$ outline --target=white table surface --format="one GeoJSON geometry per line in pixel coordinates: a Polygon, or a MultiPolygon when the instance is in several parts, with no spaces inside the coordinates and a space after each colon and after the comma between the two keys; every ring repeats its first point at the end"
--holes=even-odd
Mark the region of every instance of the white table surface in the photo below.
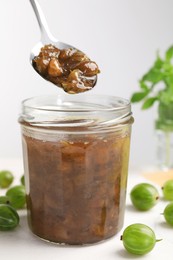
{"type": "MultiPolygon", "coordinates": [[[[90,246],[77,247],[71,246],[60,246],[42,241],[31,233],[27,225],[26,210],[19,211],[20,217],[20,225],[14,231],[0,232],[0,259],[5,260],[13,259],[36,260],[80,260],[107,260],[136,259],[155,260],[153,259],[162,260],[173,260],[173,228],[169,227],[165,224],[163,216],[161,214],[167,203],[161,199],[157,205],[154,208],[147,212],[139,212],[135,210],[131,204],[129,197],[129,192],[134,185],[143,181],[146,181],[139,172],[131,171],[129,173],[127,194],[125,218],[125,221],[123,229],[130,224],[135,223],[143,223],[149,225],[155,232],[158,239],[162,238],[163,240],[157,243],[154,249],[146,255],[142,256],[136,256],[126,252],[120,240],[120,236],[123,230],[118,234],[112,238],[102,243],[90,246]]],[[[12,170],[15,176],[15,184],[19,183],[20,178],[23,173],[23,165],[21,159],[0,159],[0,170],[7,169],[12,170]]],[[[159,188],[160,193],[161,195],[161,190],[159,188]]]]}

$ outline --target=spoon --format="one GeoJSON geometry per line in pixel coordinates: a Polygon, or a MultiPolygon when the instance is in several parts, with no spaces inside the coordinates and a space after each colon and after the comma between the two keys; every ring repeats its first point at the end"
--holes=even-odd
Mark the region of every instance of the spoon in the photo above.
{"type": "MultiPolygon", "coordinates": [[[[48,44],[51,44],[59,49],[66,49],[70,48],[78,50],[78,49],[70,45],[60,41],[55,38],[54,37],[51,33],[48,26],[46,19],[40,6],[37,0],[29,0],[35,13],[40,29],[41,35],[41,40],[35,45],[31,51],[30,56],[30,62],[33,67],[33,61],[34,57],[38,56],[42,47],[48,44]]],[[[97,81],[97,75],[93,75],[91,79],[93,83],[93,86],[91,87],[94,87],[97,81]]],[[[62,88],[62,86],[60,85],[58,86],[62,88]]],[[[57,83],[56,86],[58,85],[57,83]]]]}

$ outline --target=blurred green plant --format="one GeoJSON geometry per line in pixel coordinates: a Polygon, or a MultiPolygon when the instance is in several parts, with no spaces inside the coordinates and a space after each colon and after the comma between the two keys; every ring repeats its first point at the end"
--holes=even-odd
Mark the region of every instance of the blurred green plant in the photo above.
{"type": "Polygon", "coordinates": [[[155,121],[155,129],[158,130],[158,146],[157,151],[158,161],[161,168],[167,169],[173,167],[172,147],[173,129],[173,45],[166,50],[163,58],[160,57],[159,52],[157,52],[156,58],[152,66],[142,77],[139,81],[139,85],[140,91],[134,92],[131,98],[131,102],[134,103],[138,102],[142,102],[142,111],[151,108],[157,102],[157,117],[155,121]]]}
{"type": "Polygon", "coordinates": [[[160,103],[162,103],[168,106],[169,105],[173,103],[173,50],[173,46],[171,46],[166,52],[164,58],[161,58],[158,53],[153,65],[149,70],[139,81],[139,83],[140,91],[134,93],[131,98],[131,102],[133,103],[143,101],[142,108],[143,109],[147,109],[151,107],[156,101],[160,103]],[[162,89],[157,91],[156,88],[159,83],[162,83],[162,89]]]}
{"type": "Polygon", "coordinates": [[[134,103],[138,102],[142,102],[142,109],[145,110],[153,106],[154,103],[158,102],[158,119],[156,123],[156,128],[168,131],[173,131],[173,46],[171,46],[166,52],[163,59],[160,56],[158,52],[156,58],[153,65],[149,70],[139,81],[140,91],[134,92],[131,98],[131,102],[134,103]]]}

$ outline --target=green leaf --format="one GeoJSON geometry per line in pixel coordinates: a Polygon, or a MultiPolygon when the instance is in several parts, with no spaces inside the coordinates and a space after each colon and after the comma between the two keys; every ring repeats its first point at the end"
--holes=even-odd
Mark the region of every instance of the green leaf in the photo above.
{"type": "Polygon", "coordinates": [[[158,98],[156,97],[151,97],[147,99],[146,99],[142,106],[143,111],[144,110],[149,108],[153,105],[156,100],[158,100],[158,98]]]}
{"type": "Polygon", "coordinates": [[[164,63],[164,62],[158,55],[157,58],[154,64],[154,68],[157,69],[159,69],[159,71],[162,67],[164,63]]]}
{"type": "Polygon", "coordinates": [[[145,82],[141,80],[140,82],[139,80],[140,88],[144,90],[145,92],[149,90],[149,89],[146,83],[145,82]]]}
{"type": "Polygon", "coordinates": [[[132,103],[141,101],[141,100],[147,96],[148,92],[136,92],[132,95],[131,100],[132,103]]]}
{"type": "Polygon", "coordinates": [[[142,81],[147,81],[151,82],[155,84],[159,82],[160,81],[162,81],[163,77],[163,75],[161,71],[157,69],[153,68],[152,68],[147,72],[149,73],[147,73],[143,76],[142,81]]]}
{"type": "Polygon", "coordinates": [[[173,57],[173,46],[171,46],[166,52],[165,59],[166,57],[166,60],[170,61],[173,57]]]}
{"type": "Polygon", "coordinates": [[[167,87],[173,89],[173,75],[172,75],[165,77],[164,81],[167,87]]]}
{"type": "Polygon", "coordinates": [[[173,74],[173,66],[170,62],[166,61],[165,61],[163,65],[164,75],[168,75],[173,74]]]}

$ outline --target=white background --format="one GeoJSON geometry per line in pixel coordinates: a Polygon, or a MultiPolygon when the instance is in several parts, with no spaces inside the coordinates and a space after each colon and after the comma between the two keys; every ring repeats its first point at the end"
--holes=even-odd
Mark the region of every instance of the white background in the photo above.
{"type": "MultiPolygon", "coordinates": [[[[173,0],[60,0],[39,0],[44,11],[50,28],[54,36],[62,41],[72,44],[85,52],[94,60],[98,63],[101,70],[98,83],[92,93],[116,95],[129,99],[132,93],[138,89],[138,79],[148,70],[155,58],[156,50],[160,49],[161,55],[173,42],[173,0]]],[[[43,80],[32,68],[29,62],[29,53],[33,46],[39,41],[40,35],[39,29],[32,9],[28,0],[0,0],[0,7],[0,92],[0,158],[16,158],[21,157],[20,127],[17,122],[21,101],[26,98],[42,94],[61,94],[61,90],[43,80]]],[[[153,121],[155,117],[155,109],[142,112],[139,104],[132,106],[135,119],[133,129],[131,151],[131,164],[146,165],[154,162],[154,138],[153,121]]]]}

